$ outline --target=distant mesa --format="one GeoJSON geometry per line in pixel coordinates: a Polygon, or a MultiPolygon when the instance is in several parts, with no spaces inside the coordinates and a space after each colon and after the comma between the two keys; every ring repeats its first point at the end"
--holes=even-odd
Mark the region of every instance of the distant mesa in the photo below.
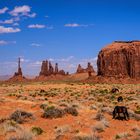
{"type": "Polygon", "coordinates": [[[88,67],[84,69],[80,64],[78,65],[76,73],[88,73],[90,77],[92,74],[92,73],[95,74],[95,71],[93,67],[90,62],[88,62],[87,66],[88,67]]]}
{"type": "Polygon", "coordinates": [[[110,77],[123,78],[140,78],[140,41],[136,41],[138,40],[134,41],[116,41],[102,49],[99,53],[97,62],[98,72],[98,76],[110,77]]]}
{"type": "Polygon", "coordinates": [[[45,76],[58,75],[63,75],[63,76],[68,74],[68,71],[67,73],[63,70],[59,70],[58,65],[58,63],[55,64],[55,67],[53,67],[50,61],[47,60],[42,62],[41,70],[39,74],[39,76],[45,76]]]}

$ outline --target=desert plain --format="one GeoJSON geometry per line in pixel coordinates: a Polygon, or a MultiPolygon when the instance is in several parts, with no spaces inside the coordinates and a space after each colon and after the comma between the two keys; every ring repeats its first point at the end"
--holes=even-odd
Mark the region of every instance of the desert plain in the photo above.
{"type": "Polygon", "coordinates": [[[30,82],[26,83],[22,82],[14,83],[0,83],[0,104],[1,108],[0,119],[0,140],[6,140],[4,139],[13,140],[18,139],[25,140],[29,139],[42,140],[97,140],[101,139],[106,140],[113,140],[117,139],[126,140],[140,140],[140,84],[99,84],[79,82],[47,81],[49,82],[30,82]],[[112,119],[112,112],[114,108],[117,104],[117,97],[121,95],[124,99],[124,102],[128,110],[130,118],[129,120],[117,120],[112,119]],[[111,91],[114,87],[120,90],[119,92],[113,93],[111,91]]]}

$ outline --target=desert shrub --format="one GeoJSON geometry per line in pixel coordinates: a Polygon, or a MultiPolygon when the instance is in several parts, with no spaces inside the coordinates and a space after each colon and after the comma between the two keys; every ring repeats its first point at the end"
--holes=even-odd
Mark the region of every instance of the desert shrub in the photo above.
{"type": "Polygon", "coordinates": [[[138,125],[134,126],[131,130],[136,133],[136,132],[140,132],[140,129],[138,125]]]}
{"type": "Polygon", "coordinates": [[[100,137],[95,135],[89,135],[91,134],[87,135],[89,134],[83,134],[81,133],[79,134],[75,136],[74,136],[72,140],[100,140],[100,137]]]}
{"type": "Polygon", "coordinates": [[[101,121],[101,123],[103,123],[105,127],[109,127],[109,121],[107,119],[103,118],[101,121]]]}
{"type": "Polygon", "coordinates": [[[16,94],[15,93],[12,93],[8,94],[8,96],[16,96],[16,94]]]}
{"type": "Polygon", "coordinates": [[[45,93],[46,92],[43,88],[42,90],[41,88],[40,93],[45,93]]]}
{"type": "Polygon", "coordinates": [[[135,116],[135,115],[134,111],[129,109],[128,111],[129,115],[130,118],[134,118],[135,116]]]}
{"type": "Polygon", "coordinates": [[[78,112],[75,108],[71,107],[67,107],[64,109],[60,109],[56,108],[53,106],[48,106],[48,107],[44,109],[44,112],[42,116],[44,118],[59,118],[65,115],[66,114],[70,114],[74,116],[77,116],[78,114],[78,112]]]}
{"type": "Polygon", "coordinates": [[[26,111],[16,110],[15,112],[10,115],[9,119],[12,120],[13,120],[18,123],[23,123],[27,121],[27,119],[32,118],[33,118],[33,117],[32,113],[24,112],[26,111]]]}
{"type": "Polygon", "coordinates": [[[101,110],[103,112],[105,112],[109,114],[110,115],[112,115],[113,110],[109,107],[102,107],[101,110]]]}
{"type": "Polygon", "coordinates": [[[68,107],[64,109],[65,113],[70,114],[73,116],[78,116],[78,110],[77,112],[76,108],[72,107],[68,107]]]}
{"type": "Polygon", "coordinates": [[[7,121],[2,124],[1,123],[1,128],[0,129],[4,131],[5,133],[10,132],[16,132],[16,131],[19,127],[16,122],[15,122],[11,120],[7,120],[7,121]]]}
{"type": "Polygon", "coordinates": [[[100,121],[105,118],[104,114],[100,112],[96,112],[98,113],[94,116],[94,119],[100,121]]]}
{"type": "Polygon", "coordinates": [[[64,115],[64,111],[62,109],[58,109],[54,107],[49,107],[45,109],[43,114],[42,117],[45,118],[52,118],[50,119],[55,118],[60,118],[64,115]]]}
{"type": "Polygon", "coordinates": [[[116,99],[115,95],[111,95],[110,100],[115,100],[116,99]]]}
{"type": "Polygon", "coordinates": [[[115,136],[115,139],[122,139],[122,138],[126,139],[132,135],[126,132],[122,132],[124,133],[120,133],[115,136]]]}
{"type": "Polygon", "coordinates": [[[44,110],[47,106],[47,104],[42,104],[41,103],[40,108],[44,110]]]}
{"type": "Polygon", "coordinates": [[[6,118],[0,118],[0,124],[6,121],[8,119],[6,118]]]}
{"type": "Polygon", "coordinates": [[[138,114],[134,114],[134,119],[138,121],[140,121],[140,115],[138,114]]]}
{"type": "Polygon", "coordinates": [[[58,127],[57,128],[56,126],[55,131],[58,136],[70,131],[71,127],[68,125],[63,125],[58,127]]]}
{"type": "Polygon", "coordinates": [[[134,112],[137,114],[140,114],[140,107],[138,106],[134,112]]]}
{"type": "Polygon", "coordinates": [[[90,108],[90,110],[97,110],[97,106],[95,105],[91,105],[90,108]]]}
{"type": "Polygon", "coordinates": [[[102,90],[100,90],[99,93],[104,94],[106,94],[110,92],[106,89],[102,90]]]}
{"type": "Polygon", "coordinates": [[[28,131],[23,130],[18,132],[17,130],[17,134],[13,136],[11,136],[7,139],[10,140],[32,140],[33,138],[33,137],[32,133],[28,131]]]}
{"type": "Polygon", "coordinates": [[[97,101],[98,102],[103,102],[103,99],[102,98],[98,98],[97,101]]]}
{"type": "Polygon", "coordinates": [[[96,126],[93,126],[93,132],[97,132],[96,131],[99,133],[104,131],[105,129],[105,125],[101,122],[99,122],[94,125],[96,126]]]}
{"type": "Polygon", "coordinates": [[[59,106],[64,107],[68,107],[68,104],[64,102],[65,103],[60,103],[59,106]]]}
{"type": "Polygon", "coordinates": [[[63,135],[59,134],[61,135],[57,135],[55,139],[56,140],[60,140],[64,139],[65,135],[61,134],[63,135]]]}
{"type": "Polygon", "coordinates": [[[138,121],[140,120],[140,114],[136,114],[133,110],[128,110],[128,111],[130,118],[138,121]]]}
{"type": "Polygon", "coordinates": [[[32,129],[31,130],[34,135],[41,135],[44,131],[39,127],[32,127],[32,129]]]}

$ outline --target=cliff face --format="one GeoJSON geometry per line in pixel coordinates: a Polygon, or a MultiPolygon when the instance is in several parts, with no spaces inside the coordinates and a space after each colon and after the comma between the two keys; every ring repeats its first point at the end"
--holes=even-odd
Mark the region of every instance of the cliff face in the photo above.
{"type": "Polygon", "coordinates": [[[98,75],[110,77],[119,77],[123,78],[127,77],[136,78],[140,78],[140,41],[130,41],[126,42],[120,41],[116,41],[104,48],[99,52],[97,64],[98,68],[98,75]]]}

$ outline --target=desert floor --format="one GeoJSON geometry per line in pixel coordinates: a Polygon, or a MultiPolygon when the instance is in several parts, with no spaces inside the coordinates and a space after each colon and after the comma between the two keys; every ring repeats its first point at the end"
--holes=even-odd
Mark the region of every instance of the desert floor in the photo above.
{"type": "Polygon", "coordinates": [[[55,140],[113,140],[117,139],[126,140],[140,140],[140,84],[135,85],[121,84],[96,84],[76,83],[46,82],[33,82],[31,83],[16,83],[12,84],[2,83],[0,85],[0,140],[55,140]],[[112,119],[112,112],[114,108],[117,104],[117,97],[121,95],[124,99],[124,103],[128,109],[130,120],[117,120],[112,119]],[[119,89],[119,92],[115,93],[111,93],[111,91],[114,87],[119,89]]]}

